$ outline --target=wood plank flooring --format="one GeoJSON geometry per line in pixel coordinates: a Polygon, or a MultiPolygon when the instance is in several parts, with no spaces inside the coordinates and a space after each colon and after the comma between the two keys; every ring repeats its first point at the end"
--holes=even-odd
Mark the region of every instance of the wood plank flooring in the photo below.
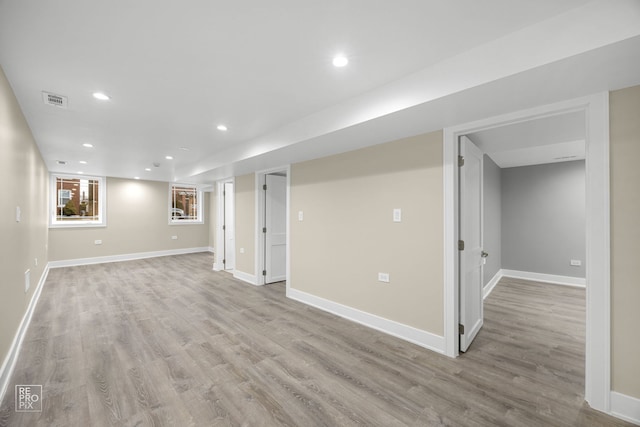
{"type": "Polygon", "coordinates": [[[0,407],[0,426],[431,426],[623,426],[628,424],[593,410],[583,402],[584,342],[584,290],[512,280],[499,284],[485,303],[485,325],[468,353],[454,360],[285,298],[283,284],[256,287],[234,280],[229,274],[211,271],[213,256],[205,253],[51,270],[25,340],[8,392],[0,407]],[[14,384],[42,384],[44,392],[42,413],[18,413],[14,412],[14,384]]]}

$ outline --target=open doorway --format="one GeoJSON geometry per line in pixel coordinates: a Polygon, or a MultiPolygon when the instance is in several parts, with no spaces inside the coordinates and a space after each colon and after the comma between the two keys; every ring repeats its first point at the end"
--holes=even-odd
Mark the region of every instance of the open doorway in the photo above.
{"type": "Polygon", "coordinates": [[[460,293],[458,288],[460,279],[459,260],[459,180],[457,169],[459,152],[458,141],[461,136],[501,126],[579,111],[585,118],[586,170],[586,283],[587,287],[585,363],[585,399],[594,408],[605,412],[609,411],[610,387],[610,288],[609,265],[610,261],[609,238],[609,175],[608,93],[563,102],[445,129],[444,134],[445,231],[445,354],[456,358],[459,352],[459,327],[460,293]]]}
{"type": "Polygon", "coordinates": [[[460,279],[460,351],[466,351],[483,324],[483,301],[503,276],[539,282],[585,287],[586,224],[585,219],[585,114],[578,111],[520,122],[471,133],[460,137],[459,191],[460,221],[459,236],[465,247],[459,251],[460,279]]]}
{"type": "Polygon", "coordinates": [[[289,218],[288,210],[289,202],[289,167],[281,167],[256,173],[257,201],[257,240],[258,244],[257,259],[257,269],[261,274],[258,280],[259,284],[285,284],[288,276],[288,240],[289,218]]]}

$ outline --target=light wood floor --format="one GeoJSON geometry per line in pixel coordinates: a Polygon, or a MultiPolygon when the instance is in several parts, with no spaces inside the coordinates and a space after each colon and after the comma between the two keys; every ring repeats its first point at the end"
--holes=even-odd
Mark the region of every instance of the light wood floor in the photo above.
{"type": "Polygon", "coordinates": [[[203,426],[234,425],[257,426],[417,426],[440,425],[465,426],[603,426],[628,424],[590,409],[583,401],[584,341],[584,290],[515,281],[500,283],[485,304],[486,323],[469,352],[454,360],[285,298],[283,285],[256,287],[231,279],[230,274],[211,272],[212,254],[189,255],[51,270],[25,340],[9,389],[0,408],[0,426],[165,426],[203,426]],[[39,413],[15,413],[13,385],[18,384],[43,384],[43,411],[39,413]]]}

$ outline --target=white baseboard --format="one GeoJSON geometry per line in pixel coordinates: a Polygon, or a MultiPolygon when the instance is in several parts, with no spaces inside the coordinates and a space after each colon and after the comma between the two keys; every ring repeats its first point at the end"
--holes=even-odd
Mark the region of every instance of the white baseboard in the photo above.
{"type": "Polygon", "coordinates": [[[503,269],[501,271],[503,277],[508,277],[547,283],[577,287],[586,287],[586,279],[582,278],[567,276],[555,275],[531,272],[503,269]]]}
{"type": "Polygon", "coordinates": [[[440,336],[403,324],[390,320],[347,306],[294,289],[288,288],[286,296],[290,298],[322,310],[388,334],[436,352],[441,354],[445,354],[445,342],[444,337],[440,336]]]}
{"type": "Polygon", "coordinates": [[[486,299],[493,290],[503,276],[503,269],[500,269],[486,285],[484,286],[483,291],[483,299],[486,299]]]}
{"type": "Polygon", "coordinates": [[[200,247],[198,248],[189,248],[160,251],[134,253],[99,257],[84,258],[67,260],[51,261],[49,264],[50,268],[70,267],[74,266],[118,262],[165,256],[176,255],[205,252],[209,252],[209,247],[200,247]]]}
{"type": "Polygon", "coordinates": [[[612,391],[610,392],[610,403],[611,407],[610,411],[611,415],[640,426],[640,399],[636,398],[612,391]]]}
{"type": "Polygon", "coordinates": [[[207,249],[208,252],[214,253],[215,251],[215,250],[213,246],[209,246],[207,249]]]}
{"type": "Polygon", "coordinates": [[[256,286],[258,285],[257,276],[240,271],[236,270],[234,270],[233,275],[233,277],[240,280],[253,285],[256,286]]]}
{"type": "Polygon", "coordinates": [[[22,343],[28,329],[31,319],[50,269],[50,265],[47,264],[34,291],[28,306],[12,342],[8,352],[0,368],[0,402],[2,402],[8,387],[11,376],[15,367],[22,343]]]}

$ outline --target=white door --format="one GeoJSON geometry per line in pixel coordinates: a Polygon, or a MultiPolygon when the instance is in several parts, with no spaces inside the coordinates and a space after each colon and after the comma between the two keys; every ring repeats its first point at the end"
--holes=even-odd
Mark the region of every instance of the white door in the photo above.
{"type": "Polygon", "coordinates": [[[466,351],[479,331],[483,324],[483,305],[482,292],[483,280],[482,217],[482,152],[464,135],[460,140],[460,155],[463,160],[459,169],[460,218],[459,245],[464,241],[464,248],[459,247],[460,283],[460,351],[466,351]]]}
{"type": "Polygon", "coordinates": [[[231,270],[235,269],[235,219],[234,186],[233,182],[224,182],[224,221],[223,225],[224,239],[224,270],[231,270]]]}
{"type": "Polygon", "coordinates": [[[286,279],[286,244],[287,240],[286,229],[286,176],[274,175],[265,175],[266,180],[265,201],[265,268],[266,272],[265,279],[265,283],[272,283],[284,280],[286,279]]]}

